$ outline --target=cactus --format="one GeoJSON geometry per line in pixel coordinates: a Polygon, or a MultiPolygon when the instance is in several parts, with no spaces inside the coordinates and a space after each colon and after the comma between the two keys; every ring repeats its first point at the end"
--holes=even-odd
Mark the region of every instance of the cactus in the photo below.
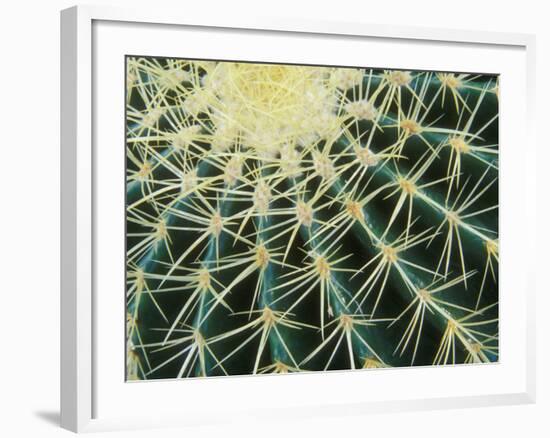
{"type": "Polygon", "coordinates": [[[498,358],[498,76],[467,74],[127,57],[126,63],[127,251],[127,380],[496,362],[498,358]]]}

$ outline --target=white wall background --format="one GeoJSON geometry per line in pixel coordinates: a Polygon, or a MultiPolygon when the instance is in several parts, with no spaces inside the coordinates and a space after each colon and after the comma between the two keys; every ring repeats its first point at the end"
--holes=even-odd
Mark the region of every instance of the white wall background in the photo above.
{"type": "MultiPolygon", "coordinates": [[[[57,0],[4,1],[0,17],[0,183],[0,435],[8,437],[34,437],[69,436],[69,432],[58,429],[59,379],[59,28],[59,10],[73,5],[73,1],[57,0]]],[[[162,0],[148,1],[95,1],[100,4],[158,7],[202,8],[206,14],[215,7],[230,17],[240,11],[268,15],[334,20],[537,33],[537,115],[539,154],[532,167],[538,167],[539,244],[545,249],[550,243],[545,228],[549,221],[547,203],[550,199],[548,179],[548,124],[550,120],[550,29],[543,1],[506,2],[495,0],[391,0],[387,1],[349,0],[275,0],[270,2],[230,0],[162,0]]],[[[538,312],[538,401],[536,405],[462,410],[375,415],[364,417],[313,419],[309,421],[274,424],[253,424],[219,430],[205,426],[202,430],[111,433],[112,437],[153,437],[192,435],[234,437],[327,436],[434,436],[457,437],[548,436],[550,407],[548,310],[550,303],[545,283],[548,259],[526,254],[539,269],[538,312]]]]}

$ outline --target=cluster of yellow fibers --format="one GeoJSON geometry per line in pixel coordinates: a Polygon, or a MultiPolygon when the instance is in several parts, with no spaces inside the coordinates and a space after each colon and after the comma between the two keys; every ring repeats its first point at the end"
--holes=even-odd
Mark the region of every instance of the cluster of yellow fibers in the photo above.
{"type": "Polygon", "coordinates": [[[339,102],[337,88],[330,79],[331,69],[303,66],[269,65],[234,63],[219,63],[203,78],[201,91],[205,93],[215,130],[213,144],[221,145],[222,149],[227,149],[237,142],[245,148],[252,148],[260,155],[275,156],[288,144],[308,146],[323,138],[329,138],[337,134],[341,126],[341,121],[336,112],[339,102]]]}

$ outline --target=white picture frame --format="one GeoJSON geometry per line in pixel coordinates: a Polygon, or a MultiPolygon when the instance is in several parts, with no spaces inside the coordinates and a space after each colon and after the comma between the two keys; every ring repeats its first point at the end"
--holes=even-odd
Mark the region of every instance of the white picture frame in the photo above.
{"type": "MultiPolygon", "coordinates": [[[[147,416],[129,410],[115,415],[107,408],[105,383],[119,375],[121,387],[125,385],[122,372],[104,378],[100,352],[103,342],[99,324],[108,324],[108,319],[99,321],[97,316],[107,301],[97,299],[97,288],[103,279],[98,277],[97,258],[98,205],[102,202],[97,185],[109,172],[98,174],[98,166],[103,166],[94,151],[96,139],[104,134],[97,131],[99,97],[95,88],[103,71],[95,64],[105,47],[105,37],[122,51],[132,55],[138,41],[126,52],[124,40],[116,32],[131,32],[123,29],[102,37],[97,25],[140,27],[154,33],[177,31],[178,27],[189,29],[200,29],[201,35],[233,29],[244,35],[260,35],[268,32],[275,38],[286,36],[309,36],[311,40],[323,37],[348,37],[355,40],[383,41],[388,44],[441,45],[452,44],[465,50],[479,48],[497,53],[504,59],[508,50],[523,61],[508,67],[525,80],[515,102],[520,108],[507,107],[505,98],[502,104],[503,115],[513,110],[518,122],[509,135],[522,134],[522,150],[534,161],[536,154],[533,125],[534,91],[535,39],[533,35],[421,28],[360,23],[318,22],[295,18],[281,19],[250,17],[229,20],[212,14],[198,15],[187,11],[139,10],[105,7],[79,6],[61,11],[61,365],[61,427],[77,432],[85,432],[118,429],[192,425],[211,420],[197,410],[190,419],[176,410],[168,412],[160,406],[147,410],[147,416]]],[[[330,399],[314,391],[322,383],[323,375],[292,376],[292,385],[308,393],[293,406],[282,406],[275,413],[245,404],[244,397],[237,397],[231,412],[218,414],[217,422],[244,420],[252,416],[266,419],[284,413],[295,418],[317,415],[365,414],[371,412],[395,412],[416,409],[431,409],[529,403],[535,401],[535,280],[529,266],[521,265],[514,273],[514,286],[518,288],[514,303],[519,313],[516,332],[517,342],[506,351],[497,369],[506,369],[509,363],[517,360],[517,367],[500,375],[502,390],[482,388],[477,392],[446,392],[440,388],[429,396],[415,396],[413,392],[401,395],[398,387],[386,397],[366,398],[356,397],[350,401],[330,399]]],[[[192,380],[188,391],[200,391],[204,396],[230,390],[239,384],[244,394],[264,390],[275,383],[266,376],[258,386],[256,377],[236,377],[228,379],[210,379],[199,389],[200,381],[192,380]]],[[[535,174],[520,160],[517,164],[520,183],[514,193],[501,191],[502,196],[534,202],[535,174]]],[[[536,214],[533,210],[517,208],[509,214],[522,215],[512,219],[526,221],[531,230],[530,236],[535,236],[536,214]]],[[[353,377],[359,375],[336,373],[329,384],[347,388],[359,384],[353,377]]],[[[149,384],[126,384],[132,395],[106,394],[120,405],[119,397],[134,397],[149,384]]],[[[153,383],[155,394],[173,392],[177,382],[153,383]]],[[[406,379],[410,370],[381,370],[377,376],[391,373],[396,382],[406,379]]],[[[488,368],[477,367],[467,373],[483,381],[490,373],[488,368]]],[[[413,371],[421,379],[436,371],[430,367],[413,371]]],[[[504,148],[502,181],[511,176],[506,171],[506,158],[511,156],[504,148]]],[[[517,244],[534,253],[535,243],[529,240],[517,244]]],[[[408,60],[401,61],[412,69],[423,67],[421,58],[415,66],[408,60]]],[[[437,370],[438,378],[446,379],[450,372],[437,370]]],[[[503,332],[512,322],[502,318],[503,332]]],[[[510,227],[511,241],[515,231],[510,227]]]]}

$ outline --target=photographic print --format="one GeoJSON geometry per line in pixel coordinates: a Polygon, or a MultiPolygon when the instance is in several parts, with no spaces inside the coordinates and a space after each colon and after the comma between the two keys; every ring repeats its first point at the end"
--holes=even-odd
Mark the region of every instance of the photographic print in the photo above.
{"type": "Polygon", "coordinates": [[[498,274],[499,252],[498,220],[499,76],[481,73],[396,70],[375,67],[317,66],[126,56],[126,112],[126,377],[127,381],[398,367],[498,363],[498,274]]]}

